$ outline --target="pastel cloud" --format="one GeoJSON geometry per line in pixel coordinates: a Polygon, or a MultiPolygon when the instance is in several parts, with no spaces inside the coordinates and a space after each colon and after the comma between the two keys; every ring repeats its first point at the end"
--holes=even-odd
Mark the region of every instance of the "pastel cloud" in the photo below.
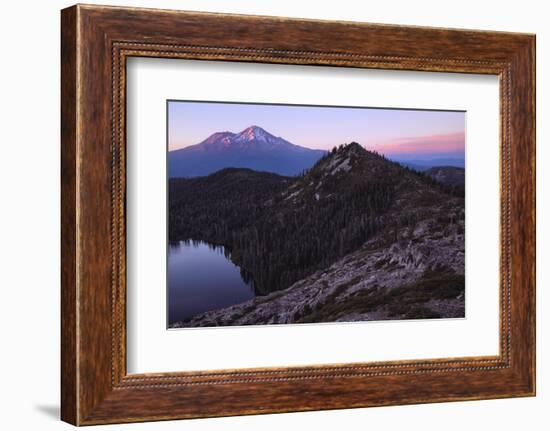
{"type": "Polygon", "coordinates": [[[395,138],[375,145],[371,148],[385,155],[416,154],[428,154],[464,152],[465,146],[465,136],[464,132],[455,132],[457,133],[440,134],[436,134],[424,136],[406,137],[395,138]]]}

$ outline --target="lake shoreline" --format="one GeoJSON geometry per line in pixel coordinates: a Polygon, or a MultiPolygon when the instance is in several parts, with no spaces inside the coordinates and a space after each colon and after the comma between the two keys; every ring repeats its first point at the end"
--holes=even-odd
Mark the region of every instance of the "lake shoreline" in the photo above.
{"type": "MultiPolygon", "coordinates": [[[[170,240],[169,238],[168,243],[176,243],[189,241],[191,242],[195,241],[204,243],[218,247],[221,247],[229,251],[230,255],[229,260],[237,267],[247,272],[252,278],[254,286],[255,287],[257,283],[252,271],[246,267],[242,264],[234,260],[234,255],[231,246],[218,242],[202,239],[188,239],[170,240]]],[[[271,292],[264,294],[261,293],[255,289],[256,296],[267,296],[274,292],[271,292]]]]}
{"type": "Polygon", "coordinates": [[[222,245],[194,239],[190,240],[169,241],[167,264],[168,320],[171,325],[177,321],[187,321],[200,314],[225,308],[253,299],[257,296],[254,287],[254,281],[251,275],[234,262],[231,258],[231,250],[222,245]]]}

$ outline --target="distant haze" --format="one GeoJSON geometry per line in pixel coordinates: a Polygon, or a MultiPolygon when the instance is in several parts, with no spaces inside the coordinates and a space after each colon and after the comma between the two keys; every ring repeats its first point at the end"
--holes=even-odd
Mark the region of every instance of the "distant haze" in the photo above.
{"type": "Polygon", "coordinates": [[[295,144],[306,148],[327,150],[339,144],[355,141],[367,149],[376,151],[396,160],[427,160],[441,158],[464,160],[465,134],[465,112],[449,111],[433,111],[398,109],[325,107],[319,106],[282,105],[172,101],[168,102],[168,147],[171,151],[197,144],[217,132],[240,132],[252,124],[256,124],[273,134],[295,144]]]}

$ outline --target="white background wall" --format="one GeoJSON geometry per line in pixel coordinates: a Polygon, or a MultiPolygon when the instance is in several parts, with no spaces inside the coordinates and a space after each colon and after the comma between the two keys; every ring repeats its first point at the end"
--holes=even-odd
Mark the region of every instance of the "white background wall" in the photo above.
{"type": "MultiPolygon", "coordinates": [[[[0,198],[0,293],[1,344],[0,363],[0,426],[7,430],[30,429],[51,430],[71,428],[58,421],[59,399],[59,127],[59,10],[71,4],[65,1],[51,0],[46,2],[36,1],[3,2],[0,18],[2,61],[0,68],[0,198]]],[[[235,0],[121,1],[101,1],[106,4],[359,21],[527,32],[537,33],[537,56],[538,224],[538,397],[532,398],[273,415],[100,427],[96,429],[182,430],[359,429],[461,430],[488,427],[500,430],[547,429],[550,422],[549,323],[548,313],[550,297],[543,291],[549,281],[550,273],[544,263],[550,259],[550,231],[544,220],[550,218],[550,171],[543,168],[550,163],[550,152],[547,146],[550,130],[549,76],[550,30],[545,2],[533,0],[513,1],[406,1],[363,2],[350,0],[327,1],[270,0],[242,1],[235,0]]]]}

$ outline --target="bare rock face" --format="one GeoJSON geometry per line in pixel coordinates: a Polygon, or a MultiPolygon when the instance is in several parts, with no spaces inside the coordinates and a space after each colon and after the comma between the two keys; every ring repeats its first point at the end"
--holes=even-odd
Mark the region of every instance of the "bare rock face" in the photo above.
{"type": "Polygon", "coordinates": [[[461,187],[465,187],[465,169],[463,168],[451,166],[436,166],[438,167],[433,167],[425,171],[425,174],[437,181],[448,186],[461,187]]]}
{"type": "Polygon", "coordinates": [[[464,244],[463,223],[445,226],[443,230],[435,219],[423,221],[414,227],[401,229],[397,232],[388,231],[367,242],[363,247],[339,260],[328,268],[317,272],[286,289],[227,308],[209,312],[196,316],[189,322],[176,323],[171,327],[191,327],[322,322],[345,322],[377,320],[431,318],[445,317],[450,318],[464,317],[464,244]]]}

